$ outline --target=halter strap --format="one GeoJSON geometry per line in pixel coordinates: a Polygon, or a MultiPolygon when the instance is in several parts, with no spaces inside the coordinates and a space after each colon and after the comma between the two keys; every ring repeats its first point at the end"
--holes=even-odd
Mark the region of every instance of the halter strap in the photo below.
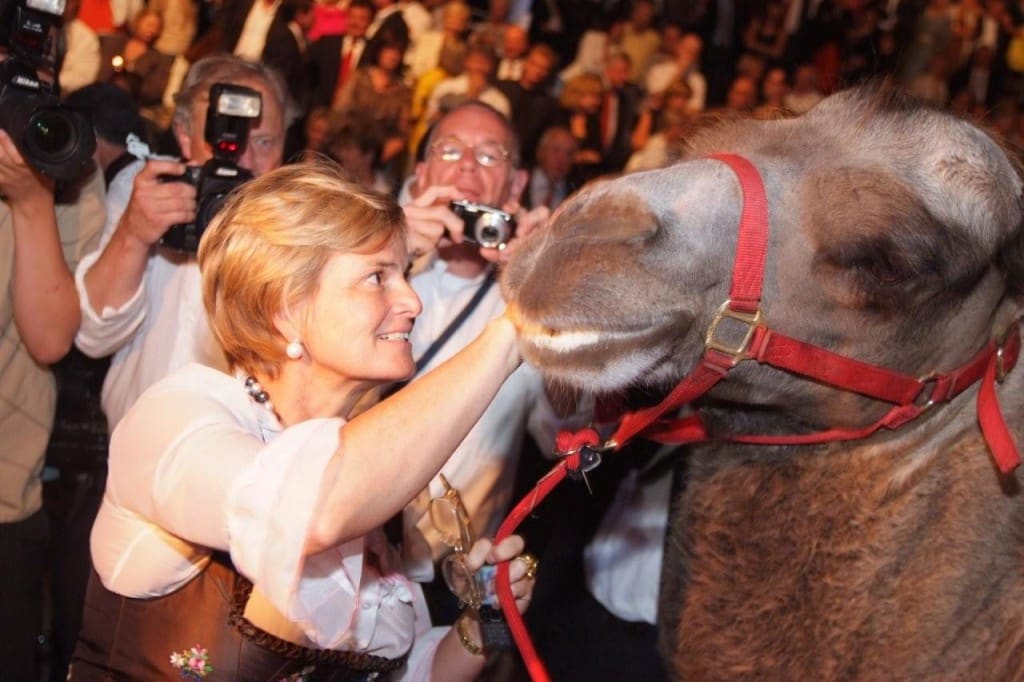
{"type": "Polygon", "coordinates": [[[699,414],[680,419],[661,419],[664,415],[690,403],[707,393],[741,361],[751,360],[840,389],[894,405],[875,423],[856,429],[833,428],[807,434],[775,435],[740,434],[721,437],[725,441],[750,444],[801,445],[866,438],[882,428],[896,429],[942,403],[946,403],[979,381],[978,417],[982,433],[1000,470],[1007,474],[1021,462],[1018,450],[1001,412],[994,386],[1016,365],[1021,348],[1020,326],[1014,322],[1001,341],[990,341],[966,363],[953,371],[919,378],[841,355],[772,330],[763,322],[760,306],[768,241],[769,214],[763,183],[757,169],[745,158],[732,154],[715,154],[707,157],[725,163],[736,174],[742,193],[742,209],[729,299],[718,310],[705,335],[705,352],[693,371],[658,405],[623,415],[616,431],[601,449],[618,449],[638,435],[661,442],[683,444],[709,441],[711,437],[699,414]],[[731,343],[720,339],[722,328],[741,326],[743,340],[731,343]]]}

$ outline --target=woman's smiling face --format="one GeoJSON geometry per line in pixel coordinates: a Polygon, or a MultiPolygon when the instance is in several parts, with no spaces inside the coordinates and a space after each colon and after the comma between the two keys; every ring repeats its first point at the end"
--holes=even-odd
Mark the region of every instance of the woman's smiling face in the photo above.
{"type": "Polygon", "coordinates": [[[318,290],[308,302],[299,306],[300,334],[310,362],[340,378],[379,383],[401,380],[411,376],[415,368],[408,336],[415,318],[422,311],[420,301],[406,279],[407,256],[404,240],[394,239],[377,251],[366,253],[345,253],[334,255],[324,268],[318,290]]]}

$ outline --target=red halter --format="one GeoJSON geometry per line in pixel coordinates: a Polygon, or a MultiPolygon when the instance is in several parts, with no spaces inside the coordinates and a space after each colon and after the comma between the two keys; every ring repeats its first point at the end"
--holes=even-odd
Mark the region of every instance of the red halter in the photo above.
{"type": "MultiPolygon", "coordinates": [[[[894,405],[874,424],[854,429],[835,428],[807,434],[785,435],[734,435],[715,438],[738,443],[796,445],[862,439],[883,428],[895,429],[940,404],[948,402],[974,384],[981,381],[977,402],[978,418],[982,433],[1000,471],[1007,474],[1020,464],[1020,455],[1001,411],[995,387],[1016,364],[1021,348],[1020,325],[1014,322],[1001,340],[988,342],[967,363],[952,371],[921,379],[852,359],[772,331],[763,323],[760,306],[769,227],[768,206],[760,173],[746,158],[731,154],[716,154],[709,157],[729,165],[741,184],[743,203],[730,295],[713,318],[705,336],[705,353],[691,373],[658,405],[624,415],[612,437],[603,443],[594,429],[559,434],[555,451],[564,458],[510,514],[497,533],[496,542],[509,535],[564,476],[596,467],[603,451],[618,450],[638,435],[657,442],[684,444],[710,441],[711,437],[699,414],[679,419],[661,418],[707,393],[742,361],[752,360],[816,381],[894,405]],[[719,338],[722,323],[745,328],[740,343],[726,343],[719,338]]],[[[511,598],[506,565],[498,568],[498,596],[533,680],[548,680],[511,598]]]]}

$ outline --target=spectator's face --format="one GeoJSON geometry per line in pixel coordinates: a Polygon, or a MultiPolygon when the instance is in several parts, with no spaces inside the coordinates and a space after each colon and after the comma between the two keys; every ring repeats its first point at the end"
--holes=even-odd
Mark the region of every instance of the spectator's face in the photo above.
{"type": "Polygon", "coordinates": [[[432,186],[453,186],[461,192],[464,198],[500,208],[513,198],[518,198],[525,181],[525,173],[514,168],[511,158],[502,158],[498,164],[489,167],[478,162],[471,148],[483,145],[495,145],[511,153],[513,141],[506,124],[501,121],[500,115],[481,108],[471,106],[459,109],[441,119],[432,137],[432,148],[427,150],[426,159],[416,166],[416,188],[419,193],[432,186]],[[454,139],[466,147],[460,160],[445,161],[433,148],[439,141],[454,139]]]}
{"type": "Polygon", "coordinates": [[[352,172],[359,174],[365,173],[372,168],[373,156],[372,152],[363,151],[355,141],[348,141],[336,145],[332,150],[332,155],[342,167],[352,172]]]}
{"type": "Polygon", "coordinates": [[[365,37],[368,28],[371,22],[371,14],[367,7],[360,6],[349,7],[348,13],[346,34],[352,37],[361,38],[365,37]]]}
{"type": "Polygon", "coordinates": [[[549,76],[553,65],[550,59],[541,52],[535,51],[531,51],[523,62],[523,72],[520,82],[524,88],[530,89],[544,82],[549,76]]]}
{"type": "Polygon", "coordinates": [[[681,38],[681,32],[678,26],[673,24],[668,24],[662,29],[661,38],[661,50],[666,53],[671,54],[675,53],[681,38]]]}
{"type": "Polygon", "coordinates": [[[402,62],[402,51],[396,47],[390,45],[381,48],[378,57],[378,65],[385,70],[392,72],[398,69],[402,62]]]}
{"type": "Polygon", "coordinates": [[[330,123],[327,116],[315,116],[309,118],[305,129],[307,148],[317,150],[321,149],[327,137],[330,123]]]}
{"type": "Polygon", "coordinates": [[[629,78],[630,67],[625,60],[614,58],[607,65],[605,71],[606,79],[610,87],[618,89],[624,86],[627,82],[629,78]]]}
{"type": "Polygon", "coordinates": [[[590,114],[596,113],[601,108],[602,100],[602,93],[589,90],[581,93],[578,100],[579,104],[579,109],[583,112],[590,114]]]}
{"type": "Polygon", "coordinates": [[[794,90],[801,92],[810,92],[815,90],[817,86],[817,80],[816,73],[813,67],[802,67],[797,70],[794,79],[794,90]]]}
{"type": "Polygon", "coordinates": [[[654,11],[652,3],[640,1],[642,2],[636,2],[631,14],[631,21],[635,28],[640,29],[644,29],[650,26],[653,18],[654,11]]]}
{"type": "MultiPolygon", "coordinates": [[[[261,95],[262,101],[261,116],[253,124],[245,150],[238,163],[242,167],[248,169],[258,176],[270,171],[280,166],[282,162],[285,132],[283,111],[268,87],[259,80],[243,80],[236,84],[256,89],[261,95]]],[[[209,102],[207,96],[198,98],[194,104],[188,132],[175,130],[184,156],[193,163],[201,164],[213,157],[211,146],[204,140],[205,124],[209,102]]]]}
{"type": "Polygon", "coordinates": [[[757,99],[757,94],[756,87],[753,81],[746,77],[739,77],[733,83],[729,90],[727,97],[727,107],[732,110],[737,111],[750,111],[756,105],[757,99]]]}
{"type": "Polygon", "coordinates": [[[469,14],[460,7],[462,6],[450,5],[444,10],[442,22],[444,30],[455,33],[462,33],[467,29],[469,20],[469,14]]]}
{"type": "Polygon", "coordinates": [[[546,139],[544,144],[537,150],[537,162],[547,177],[553,180],[560,180],[567,177],[572,167],[574,157],[577,150],[577,145],[576,141],[569,132],[565,131],[557,133],[546,139]]]}
{"type": "Polygon", "coordinates": [[[681,38],[677,50],[677,56],[689,63],[694,63],[698,61],[702,50],[702,41],[698,35],[690,33],[681,38]]]}
{"type": "Polygon", "coordinates": [[[147,13],[139,19],[135,32],[135,38],[149,44],[153,43],[160,35],[162,28],[162,22],[159,15],[147,13]]]}
{"type": "Polygon", "coordinates": [[[489,80],[493,66],[492,61],[484,55],[476,52],[470,52],[466,57],[464,64],[465,74],[469,76],[471,81],[485,81],[489,80]]]}
{"type": "Polygon", "coordinates": [[[315,13],[312,7],[309,11],[303,12],[297,12],[294,18],[295,24],[299,26],[303,33],[308,33],[313,25],[315,17],[315,13]]]}
{"type": "Polygon", "coordinates": [[[762,87],[765,101],[778,103],[784,97],[788,90],[788,86],[785,71],[781,69],[772,69],[766,76],[762,87]]]}
{"type": "Polygon", "coordinates": [[[526,52],[528,45],[528,40],[526,32],[520,27],[515,25],[505,28],[502,46],[504,58],[517,59],[522,57],[526,52]]]}

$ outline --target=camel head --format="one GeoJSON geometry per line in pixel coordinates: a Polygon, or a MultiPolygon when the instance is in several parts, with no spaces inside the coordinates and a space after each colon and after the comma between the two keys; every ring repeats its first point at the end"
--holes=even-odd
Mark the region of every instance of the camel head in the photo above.
{"type": "MultiPolygon", "coordinates": [[[[726,152],[747,158],[759,171],[766,191],[770,225],[760,309],[769,328],[852,358],[916,376],[956,368],[1017,316],[1019,294],[1024,284],[1024,242],[1022,238],[1022,180],[1014,161],[987,133],[965,121],[877,87],[845,91],[829,97],[803,117],[773,121],[725,121],[696,135],[688,158],[672,167],[592,183],[567,201],[552,218],[549,228],[526,238],[503,273],[503,292],[522,328],[521,347],[524,357],[554,382],[599,393],[617,392],[638,385],[666,389],[690,372],[704,352],[704,335],[730,290],[743,197],[734,171],[708,154],[726,152]]],[[[776,429],[783,414],[789,427],[856,426],[885,409],[876,402],[751,362],[744,362],[706,397],[711,408],[776,429]]]]}

